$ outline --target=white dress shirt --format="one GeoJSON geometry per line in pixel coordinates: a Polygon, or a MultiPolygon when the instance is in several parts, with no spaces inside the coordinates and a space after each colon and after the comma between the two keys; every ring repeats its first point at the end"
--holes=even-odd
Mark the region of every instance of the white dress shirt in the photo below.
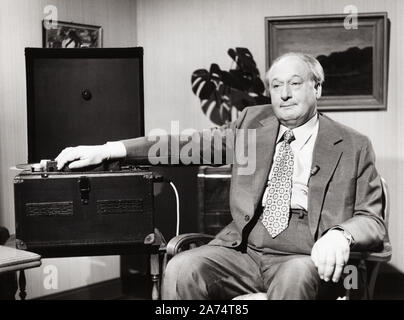
{"type": "MultiPolygon", "coordinates": [[[[312,167],[312,161],[314,146],[317,137],[319,125],[318,114],[317,114],[304,124],[296,128],[292,129],[295,139],[290,144],[294,157],[294,167],[292,179],[291,209],[303,209],[307,211],[308,203],[307,194],[308,196],[308,184],[312,167]]],[[[286,126],[280,125],[275,148],[274,157],[279,153],[279,149],[281,145],[279,142],[285,131],[289,130],[286,126]]],[[[265,201],[267,197],[268,188],[266,188],[262,201],[262,205],[265,206],[265,201]]],[[[273,166],[272,166],[268,179],[272,177],[273,166]]]]}

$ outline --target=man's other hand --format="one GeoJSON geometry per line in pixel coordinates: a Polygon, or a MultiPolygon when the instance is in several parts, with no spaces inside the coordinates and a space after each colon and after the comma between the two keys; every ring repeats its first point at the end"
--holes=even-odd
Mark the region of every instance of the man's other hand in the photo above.
{"type": "Polygon", "coordinates": [[[327,282],[331,279],[334,282],[338,282],[341,276],[344,266],[348,262],[350,250],[349,241],[346,239],[341,230],[331,230],[317,240],[312,249],[311,257],[316,267],[317,267],[320,278],[327,282]]]}
{"type": "Polygon", "coordinates": [[[104,145],[96,145],[92,146],[87,146],[69,147],[64,149],[55,159],[57,162],[57,169],[60,170],[69,162],[69,169],[74,169],[88,166],[100,164],[104,160],[109,158],[110,154],[108,148],[104,145]]]}

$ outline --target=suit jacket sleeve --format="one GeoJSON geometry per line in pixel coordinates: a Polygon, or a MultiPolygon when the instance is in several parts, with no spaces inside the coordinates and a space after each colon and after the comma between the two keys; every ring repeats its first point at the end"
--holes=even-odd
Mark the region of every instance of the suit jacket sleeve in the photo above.
{"type": "Polygon", "coordinates": [[[381,179],[375,167],[375,155],[370,141],[366,138],[366,143],[362,146],[359,159],[357,180],[356,183],[356,192],[354,214],[352,218],[338,225],[353,235],[354,243],[352,249],[357,250],[366,250],[379,247],[381,246],[385,237],[387,237],[387,231],[382,216],[383,205],[382,196],[382,188],[381,179]]]}
{"type": "Polygon", "coordinates": [[[222,126],[200,131],[195,131],[193,134],[177,136],[164,134],[164,133],[131,139],[122,141],[126,149],[127,155],[125,160],[130,163],[153,165],[169,164],[196,165],[204,164],[207,165],[221,165],[233,163],[233,155],[235,132],[242,122],[247,112],[247,108],[245,108],[236,121],[222,126]]]}

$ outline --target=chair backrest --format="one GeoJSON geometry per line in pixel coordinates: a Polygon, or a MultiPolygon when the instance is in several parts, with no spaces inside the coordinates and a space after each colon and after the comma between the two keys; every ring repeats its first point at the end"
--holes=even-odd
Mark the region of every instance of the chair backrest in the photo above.
{"type": "Polygon", "coordinates": [[[388,188],[386,180],[383,178],[381,178],[383,193],[383,197],[382,202],[383,200],[383,213],[382,211],[384,221],[387,229],[388,226],[389,219],[390,205],[389,196],[388,192],[388,188]]]}

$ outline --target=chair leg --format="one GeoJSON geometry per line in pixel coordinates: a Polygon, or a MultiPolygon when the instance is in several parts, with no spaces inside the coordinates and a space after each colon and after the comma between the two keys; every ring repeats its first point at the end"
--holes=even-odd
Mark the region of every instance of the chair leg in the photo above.
{"type": "Polygon", "coordinates": [[[352,300],[350,299],[351,297],[351,289],[346,289],[345,292],[345,298],[344,296],[345,300],[352,300]]]}
{"type": "MultiPolygon", "coordinates": [[[[356,266],[357,274],[357,279],[353,279],[351,274],[351,281],[356,281],[356,286],[349,288],[345,287],[345,292],[346,296],[344,297],[348,300],[364,300],[368,299],[368,275],[367,264],[365,260],[362,259],[350,261],[350,264],[356,266]]],[[[344,285],[345,286],[345,282],[344,285]]]]}
{"type": "Polygon", "coordinates": [[[25,300],[27,294],[26,293],[26,279],[24,270],[21,270],[19,273],[19,291],[20,289],[19,295],[21,299],[21,300],[25,300]]]}
{"type": "Polygon", "coordinates": [[[368,283],[368,291],[367,289],[368,295],[368,299],[372,300],[374,296],[374,291],[377,278],[380,266],[380,264],[379,262],[375,262],[372,266],[368,283]]]}
{"type": "Polygon", "coordinates": [[[159,300],[160,296],[160,257],[158,253],[154,253],[150,255],[150,265],[151,269],[150,271],[151,275],[152,287],[152,300],[159,300]]]}
{"type": "Polygon", "coordinates": [[[360,287],[358,288],[362,290],[362,293],[360,297],[361,300],[365,300],[369,299],[368,288],[368,274],[367,265],[365,260],[361,259],[358,265],[358,272],[360,287]]]}

